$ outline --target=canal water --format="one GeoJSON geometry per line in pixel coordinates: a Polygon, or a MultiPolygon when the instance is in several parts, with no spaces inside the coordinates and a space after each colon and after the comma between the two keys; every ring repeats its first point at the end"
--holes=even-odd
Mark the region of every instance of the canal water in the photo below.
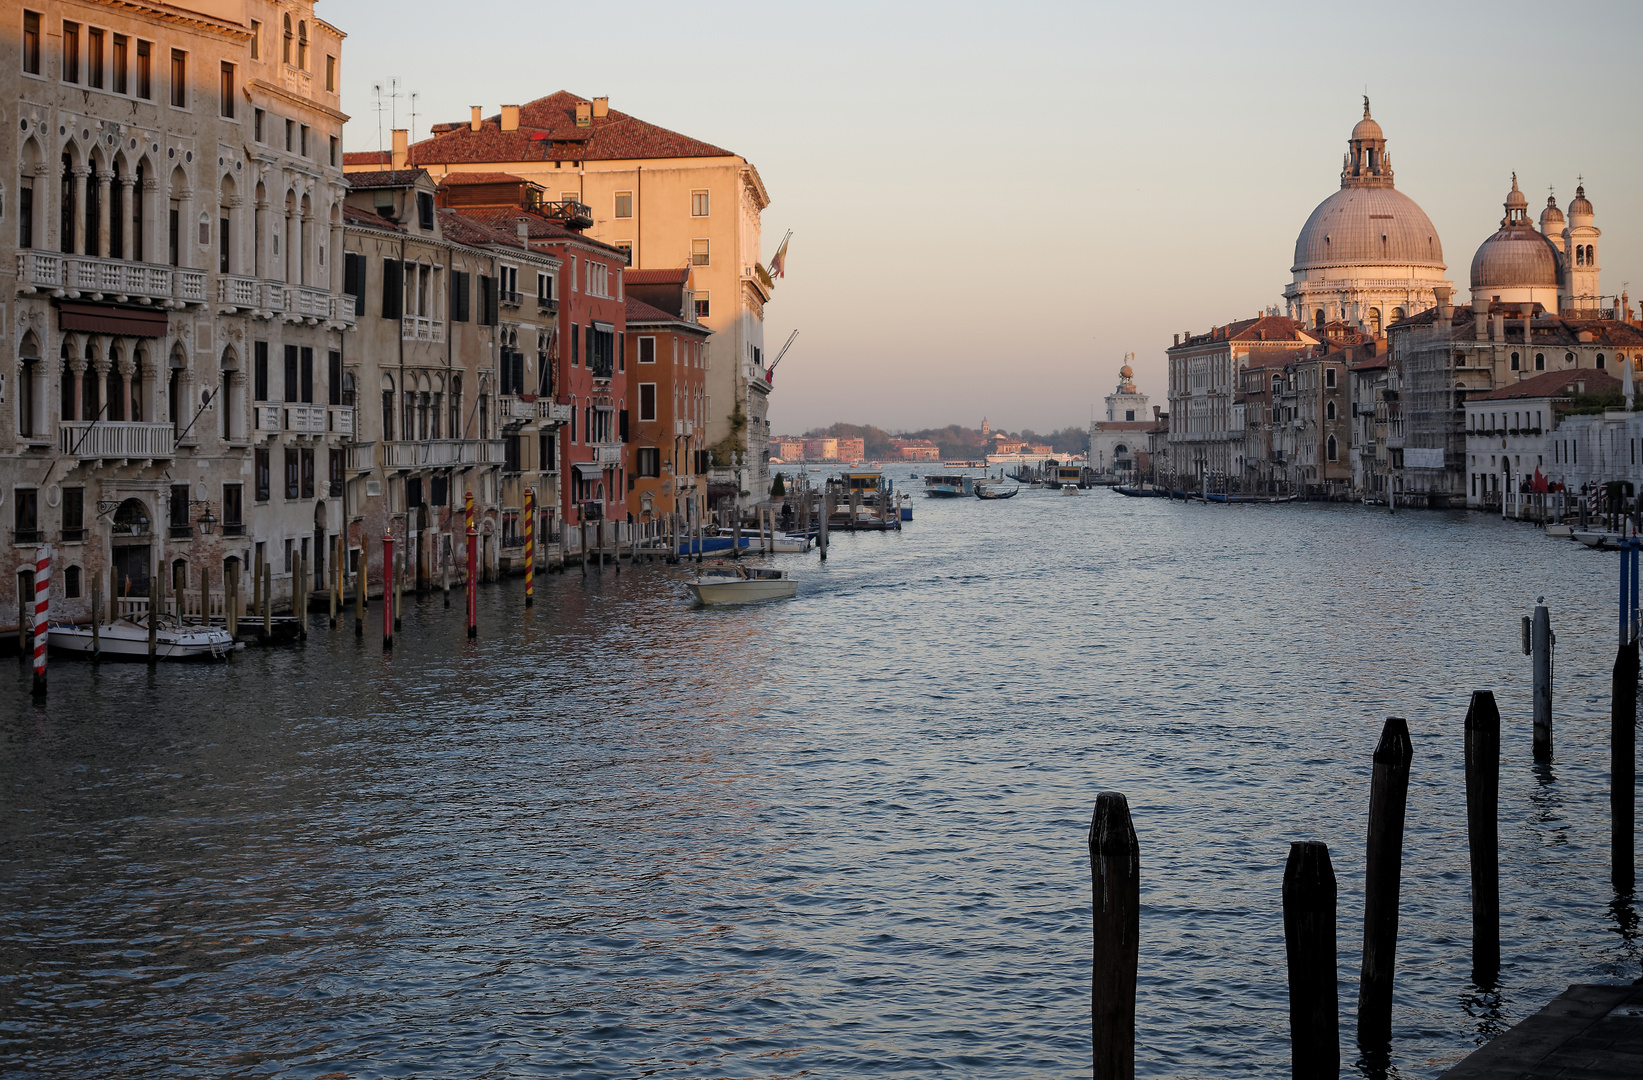
{"type": "Polygon", "coordinates": [[[1533,1012],[1571,982],[1632,980],[1640,973],[1635,915],[1608,890],[1606,717],[1617,559],[1487,516],[1312,505],[1225,507],[1025,490],[1011,502],[920,500],[901,535],[836,535],[831,558],[781,556],[801,583],[796,601],[716,611],[688,607],[677,567],[539,576],[537,606],[526,612],[519,579],[482,588],[480,640],[465,641],[460,600],[410,599],[396,649],[384,656],[374,606],[364,641],[315,619],[307,643],[203,666],[54,665],[48,704],[32,703],[21,666],[0,685],[0,1072],[13,1077],[1055,1077],[1088,1075],[1090,884],[1085,831],[1098,790],[1126,792],[1142,849],[1137,1074],[1161,1077],[1274,1076],[1289,1068],[1280,877],[1292,839],[1326,840],[1338,874],[1343,1055],[1352,1063],[1369,759],[1385,716],[1406,716],[1415,739],[1398,958],[1392,1075],[1430,1078],[1488,1037],[1533,1012]],[[1501,816],[1504,972],[1498,993],[1471,986],[1461,723],[1473,687],[1494,687],[1504,716],[1501,816]],[[1544,594],[1556,627],[1556,764],[1531,764],[1529,665],[1519,648],[1519,617],[1544,594]]]}

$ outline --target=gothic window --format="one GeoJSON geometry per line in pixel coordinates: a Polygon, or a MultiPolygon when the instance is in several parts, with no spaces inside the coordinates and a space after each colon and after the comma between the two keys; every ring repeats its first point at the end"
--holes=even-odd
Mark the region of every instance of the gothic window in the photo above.
{"type": "Polygon", "coordinates": [[[1510,370],[1516,371],[1520,369],[1520,354],[1514,351],[1510,356],[1510,370]]]}
{"type": "Polygon", "coordinates": [[[1329,436],[1327,443],[1327,457],[1330,462],[1337,461],[1337,439],[1333,436],[1329,436]]]}
{"type": "Polygon", "coordinates": [[[1326,404],[1326,419],[1332,421],[1336,419],[1336,403],[1332,401],[1327,403],[1326,404]]]}
{"type": "Polygon", "coordinates": [[[1535,353],[1535,370],[1540,371],[1545,371],[1545,358],[1543,353],[1535,353]]]}

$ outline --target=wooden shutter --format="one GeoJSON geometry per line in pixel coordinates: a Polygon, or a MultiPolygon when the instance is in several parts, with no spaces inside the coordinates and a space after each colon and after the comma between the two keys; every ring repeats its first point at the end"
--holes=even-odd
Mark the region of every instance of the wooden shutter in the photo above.
{"type": "Polygon", "coordinates": [[[395,259],[384,259],[382,302],[382,318],[401,319],[403,311],[403,264],[395,259]]]}

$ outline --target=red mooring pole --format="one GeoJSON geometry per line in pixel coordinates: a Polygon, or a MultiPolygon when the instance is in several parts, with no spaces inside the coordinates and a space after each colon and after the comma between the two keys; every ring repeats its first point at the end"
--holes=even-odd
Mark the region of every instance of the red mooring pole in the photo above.
{"type": "Polygon", "coordinates": [[[534,489],[526,486],[524,493],[525,550],[526,556],[525,579],[525,607],[531,607],[534,602],[534,566],[535,554],[534,531],[534,489]]]}
{"type": "Polygon", "coordinates": [[[34,620],[32,693],[43,696],[47,689],[47,676],[46,661],[49,632],[48,621],[52,551],[48,543],[37,548],[34,582],[35,593],[34,620]]]}
{"type": "Polygon", "coordinates": [[[468,490],[465,499],[466,520],[467,636],[472,639],[477,637],[477,603],[478,559],[477,542],[478,536],[475,526],[472,491],[468,490]]]}

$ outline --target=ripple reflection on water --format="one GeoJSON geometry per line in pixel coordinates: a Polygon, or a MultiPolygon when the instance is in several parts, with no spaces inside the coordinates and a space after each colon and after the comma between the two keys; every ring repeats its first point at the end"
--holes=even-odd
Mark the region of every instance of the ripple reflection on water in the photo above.
{"type": "Polygon", "coordinates": [[[537,607],[524,610],[517,581],[482,592],[483,636],[472,646],[437,596],[411,602],[393,656],[317,622],[305,648],[244,654],[220,667],[56,666],[48,710],[29,702],[23,672],[5,686],[0,1062],[14,1076],[516,1076],[1074,1075],[1088,1069],[1089,882],[1084,833],[1097,789],[1127,792],[1144,852],[1138,1072],[1148,1076],[1264,1076],[1287,1068],[1287,1010],[1279,885],[1289,840],[1326,839],[1340,880],[1343,1053],[1351,1061],[1369,756],[1385,715],[1408,716],[1414,739],[1392,1064],[1398,1076],[1431,1076],[1571,983],[1637,975],[1637,914],[1607,891],[1607,723],[1613,560],[1483,516],[1378,512],[1343,506],[1209,507],[1028,492],[1010,503],[923,502],[901,536],[836,536],[833,559],[785,557],[803,579],[796,603],[721,610],[689,609],[669,568],[539,577],[537,607]],[[1495,687],[1504,718],[1502,790],[1503,974],[1498,992],[1471,987],[1460,721],[1473,686],[1495,687]],[[1537,594],[1548,596],[1558,634],[1557,765],[1533,767],[1517,617],[1537,594]]]}

